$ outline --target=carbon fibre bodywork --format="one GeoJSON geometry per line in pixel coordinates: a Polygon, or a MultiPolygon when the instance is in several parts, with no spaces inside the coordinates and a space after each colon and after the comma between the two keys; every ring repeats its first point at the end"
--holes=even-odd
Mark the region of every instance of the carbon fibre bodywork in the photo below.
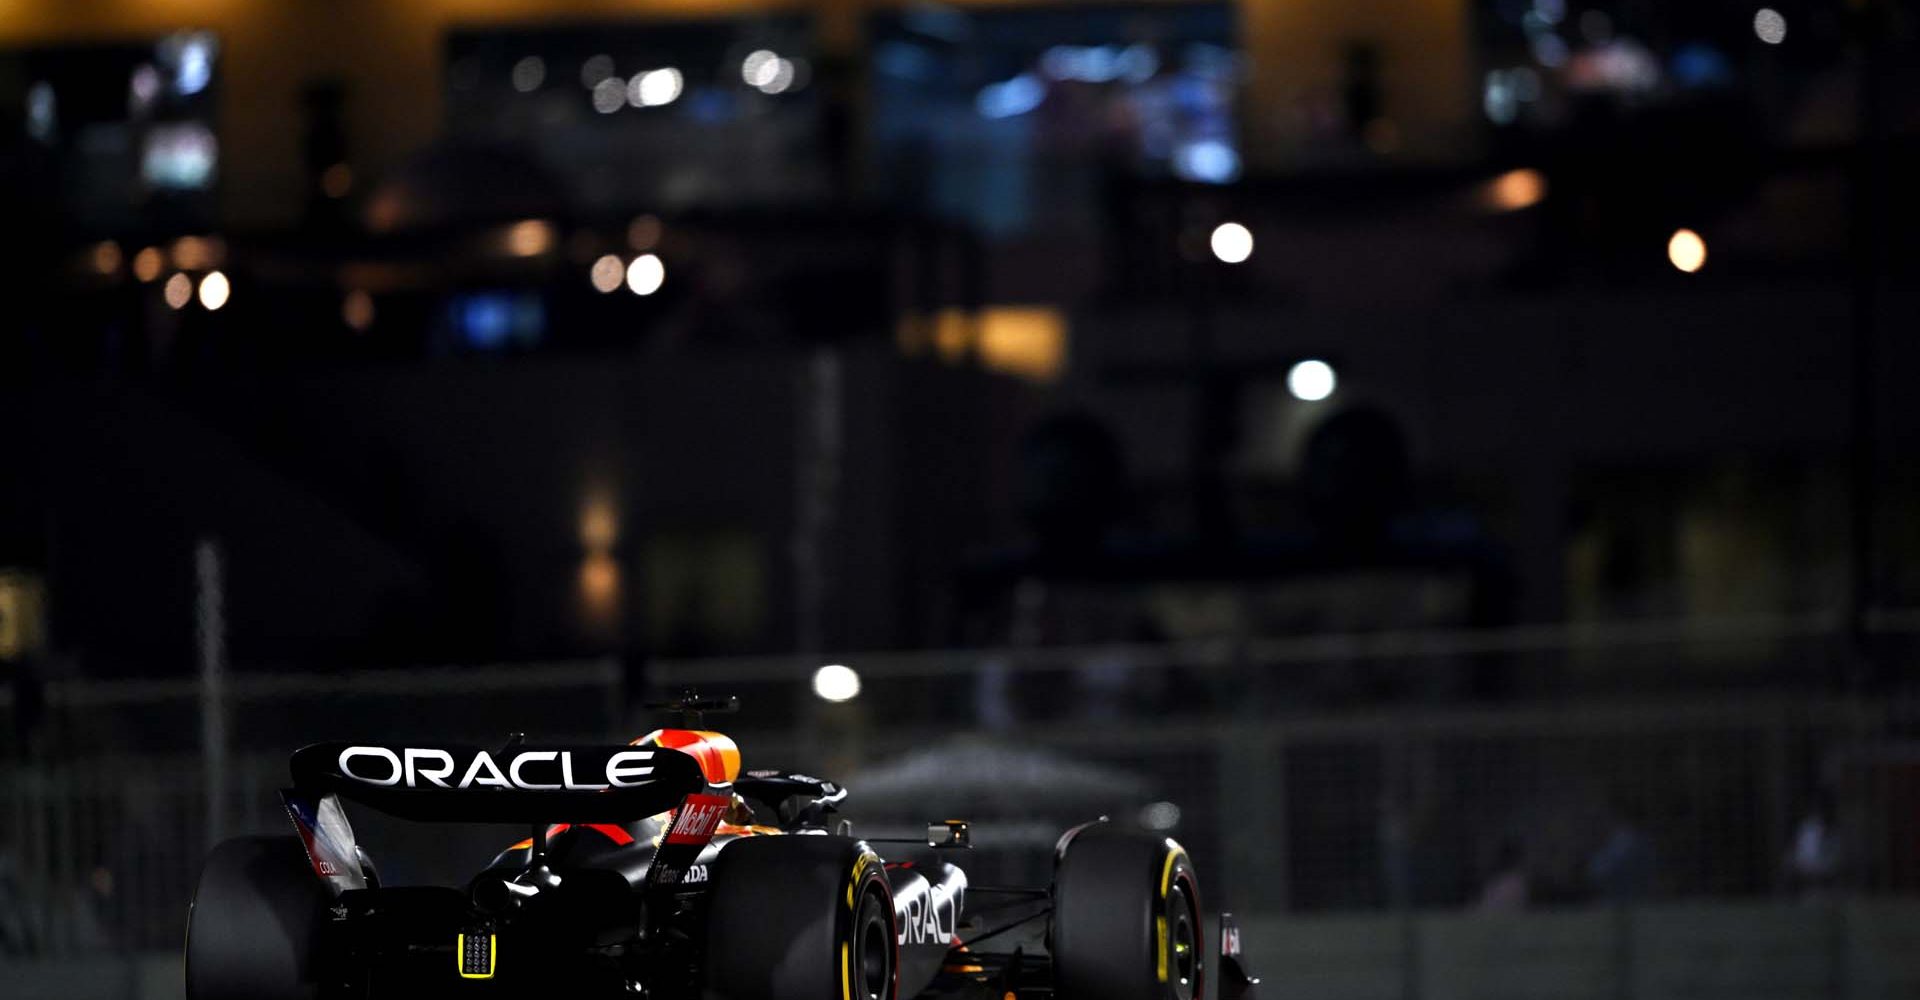
{"type": "MultiPolygon", "coordinates": [[[[699,730],[662,730],[622,747],[511,744],[499,750],[441,745],[393,746],[329,743],[305,747],[292,756],[293,786],[281,793],[325,902],[310,941],[300,944],[302,973],[322,998],[421,994],[643,996],[666,1000],[786,1000],[779,987],[741,989],[739,975],[713,975],[717,954],[741,959],[733,935],[759,942],[756,954],[779,968],[783,920],[792,920],[791,940],[838,941],[837,970],[823,954],[816,973],[835,976],[841,1000],[895,1000],[975,992],[996,998],[1051,997],[1050,966],[1045,953],[988,952],[972,946],[1051,915],[1049,888],[973,887],[950,853],[969,844],[964,822],[932,824],[927,841],[852,840],[836,813],[847,792],[829,780],[778,771],[739,772],[739,751],[723,735],[699,730]],[[342,799],[420,822],[525,822],[531,835],[501,851],[463,886],[384,886],[354,836],[342,799]],[[823,925],[780,895],[803,885],[841,915],[823,925]],[[831,868],[799,881],[782,880],[786,857],[831,868]],[[873,893],[891,904],[890,922],[860,903],[873,893]],[[752,840],[792,844],[796,850],[733,849],[752,840]],[[970,894],[988,898],[985,909],[970,909],[970,894]],[[865,939],[847,925],[857,917],[868,929],[865,939]],[[820,838],[817,851],[789,838],[820,838]]],[[[189,935],[189,971],[197,958],[189,935]]]]}

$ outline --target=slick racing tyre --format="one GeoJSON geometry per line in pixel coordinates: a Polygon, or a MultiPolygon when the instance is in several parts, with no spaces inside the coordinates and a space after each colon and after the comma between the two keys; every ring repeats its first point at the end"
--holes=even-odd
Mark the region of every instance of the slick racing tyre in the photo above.
{"type": "Polygon", "coordinates": [[[1069,833],[1058,850],[1052,891],[1054,908],[1048,939],[1058,1000],[1203,1000],[1206,968],[1202,918],[1196,878],[1185,851],[1169,838],[1115,829],[1102,821],[1069,833]]]}
{"type": "Polygon", "coordinates": [[[185,955],[186,1000],[311,1000],[319,991],[313,960],[314,940],[329,895],[312,868],[297,837],[240,837],[220,843],[207,858],[190,908],[185,955]]]}
{"type": "Polygon", "coordinates": [[[705,969],[706,998],[719,1000],[896,1000],[898,959],[893,902],[882,862],[863,842],[836,836],[797,835],[743,838],[726,845],[715,862],[709,896],[705,969]]]}

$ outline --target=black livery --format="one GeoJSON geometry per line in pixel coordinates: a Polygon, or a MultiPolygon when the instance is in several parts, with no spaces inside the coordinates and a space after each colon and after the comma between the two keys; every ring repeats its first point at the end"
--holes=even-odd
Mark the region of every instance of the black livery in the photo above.
{"type": "MultiPolygon", "coordinates": [[[[847,792],[831,781],[777,771],[739,771],[739,752],[725,735],[696,729],[667,729],[623,747],[545,746],[514,742],[495,752],[473,747],[316,744],[292,756],[293,787],[281,793],[298,836],[241,838],[218,845],[206,862],[192,908],[185,956],[188,1000],[280,1000],[401,996],[653,997],[662,1000],[890,1000],[982,994],[1005,1000],[1204,1000],[1208,975],[1224,976],[1219,995],[1231,1000],[1253,986],[1238,960],[1238,930],[1221,914],[1219,947],[1209,950],[1194,867],[1176,842],[1097,821],[1067,832],[1057,845],[1052,885],[1024,888],[972,885],[951,858],[969,845],[964,821],[933,823],[924,842],[857,840],[837,811],[847,792]],[[417,821],[527,823],[533,835],[498,855],[462,887],[384,885],[352,833],[342,799],[417,821]],[[1005,931],[1043,927],[1045,946],[992,950],[1005,931]]],[[[688,714],[712,703],[682,702],[672,706],[688,714]]]]}

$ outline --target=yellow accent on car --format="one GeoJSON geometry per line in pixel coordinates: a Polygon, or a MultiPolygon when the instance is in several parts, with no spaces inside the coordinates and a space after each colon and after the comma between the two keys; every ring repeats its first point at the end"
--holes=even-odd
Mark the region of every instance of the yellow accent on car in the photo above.
{"type": "Polygon", "coordinates": [[[1178,844],[1170,839],[1165,842],[1170,849],[1164,864],[1160,890],[1160,894],[1164,899],[1170,891],[1170,882],[1173,869],[1177,860],[1184,859],[1186,855],[1184,849],[1178,844]]]}
{"type": "Polygon", "coordinates": [[[488,953],[487,970],[483,973],[470,973],[466,971],[465,956],[465,934],[457,934],[456,945],[456,966],[461,979],[482,980],[493,978],[497,965],[497,935],[488,934],[488,953]]]}
{"type": "Polygon", "coordinates": [[[1167,924],[1166,919],[1164,915],[1155,917],[1156,933],[1156,973],[1157,981],[1163,983],[1167,982],[1168,976],[1168,957],[1167,924]]]}

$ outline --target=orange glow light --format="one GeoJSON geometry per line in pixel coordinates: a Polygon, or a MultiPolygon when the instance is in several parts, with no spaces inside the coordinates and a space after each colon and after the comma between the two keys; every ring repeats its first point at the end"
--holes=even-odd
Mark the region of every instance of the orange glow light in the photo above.
{"type": "Polygon", "coordinates": [[[1489,207],[1497,211],[1517,211],[1537,205],[1545,198],[1547,190],[1546,179],[1537,169],[1523,168],[1506,172],[1490,181],[1485,190],[1485,199],[1489,207]]]}
{"type": "Polygon", "coordinates": [[[136,278],[143,283],[151,282],[157,279],[165,263],[163,253],[156,247],[149,246],[139,251],[133,258],[132,269],[136,278]]]}

